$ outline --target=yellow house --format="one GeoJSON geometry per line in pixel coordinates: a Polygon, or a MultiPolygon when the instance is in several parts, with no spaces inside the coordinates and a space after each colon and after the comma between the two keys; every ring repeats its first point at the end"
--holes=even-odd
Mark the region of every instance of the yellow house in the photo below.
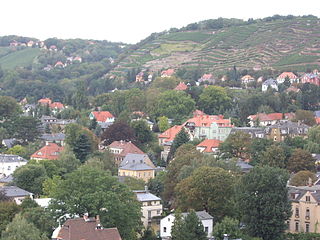
{"type": "Polygon", "coordinates": [[[118,175],[121,176],[128,176],[143,180],[146,182],[150,179],[154,178],[155,176],[155,166],[146,154],[134,154],[128,153],[130,154],[127,154],[123,161],[122,161],[118,170],[118,175]]]}
{"type": "Polygon", "coordinates": [[[288,223],[288,231],[292,233],[305,232],[320,233],[320,185],[316,185],[312,186],[290,187],[289,190],[289,197],[292,204],[292,215],[288,223]]]}

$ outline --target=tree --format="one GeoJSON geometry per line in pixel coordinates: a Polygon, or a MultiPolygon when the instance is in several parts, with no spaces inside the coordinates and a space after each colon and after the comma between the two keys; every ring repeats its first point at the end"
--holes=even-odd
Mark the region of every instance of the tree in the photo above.
{"type": "Polygon", "coordinates": [[[89,129],[93,131],[94,130],[95,130],[98,124],[96,118],[93,118],[90,122],[90,124],[89,129]]]}
{"type": "Polygon", "coordinates": [[[224,88],[217,86],[207,86],[209,87],[205,88],[200,96],[198,105],[205,113],[210,114],[220,114],[231,107],[231,99],[224,88]]]}
{"type": "Polygon", "coordinates": [[[86,161],[87,157],[92,151],[92,150],[89,137],[87,135],[83,134],[81,134],[77,139],[74,146],[73,150],[77,159],[79,159],[81,163],[84,163],[86,161]]]}
{"type": "Polygon", "coordinates": [[[43,165],[37,164],[32,164],[28,164],[17,168],[13,174],[14,179],[14,183],[19,187],[36,195],[38,195],[42,194],[42,184],[47,177],[46,171],[43,165]]]}
{"type": "Polygon", "coordinates": [[[242,235],[240,229],[240,224],[238,220],[229,217],[225,217],[221,222],[215,224],[214,228],[213,229],[213,233],[212,235],[218,240],[223,240],[224,238],[224,234],[229,234],[227,235],[231,238],[229,239],[236,239],[241,238],[242,235]]]}
{"type": "Polygon", "coordinates": [[[316,174],[312,172],[308,171],[299,171],[292,177],[290,181],[290,185],[297,186],[305,186],[309,185],[311,179],[311,183],[314,183],[317,179],[316,174]]]}
{"type": "Polygon", "coordinates": [[[87,165],[98,168],[103,170],[108,171],[114,175],[116,175],[117,171],[117,169],[115,163],[113,154],[109,151],[100,152],[96,151],[88,157],[88,159],[86,162],[87,165]]]}
{"type": "Polygon", "coordinates": [[[286,155],[283,148],[277,145],[272,145],[265,150],[267,151],[262,152],[260,165],[267,165],[271,167],[275,167],[284,168],[286,167],[287,163],[286,155]]]}
{"type": "Polygon", "coordinates": [[[189,240],[196,240],[194,239],[201,240],[207,240],[207,235],[204,230],[204,228],[201,221],[200,220],[197,216],[194,210],[191,210],[189,214],[185,217],[184,221],[185,221],[186,238],[184,239],[189,240]]]}
{"type": "Polygon", "coordinates": [[[5,202],[0,202],[0,235],[2,231],[5,230],[6,225],[10,223],[15,215],[21,211],[21,207],[19,206],[14,202],[8,201],[3,201],[5,202]]]}
{"type": "Polygon", "coordinates": [[[140,240],[156,240],[158,239],[151,228],[149,226],[143,233],[142,238],[141,236],[140,240]]]}
{"type": "Polygon", "coordinates": [[[260,161],[262,153],[262,152],[266,151],[267,148],[273,144],[273,141],[269,139],[259,138],[255,138],[251,140],[251,145],[250,143],[249,151],[251,159],[250,164],[252,165],[256,165],[261,162],[260,161]]]}
{"type": "Polygon", "coordinates": [[[315,169],[315,160],[311,154],[308,151],[301,149],[298,148],[294,150],[291,156],[288,160],[287,169],[291,172],[298,172],[304,170],[313,171],[314,173],[315,169]]]}
{"type": "Polygon", "coordinates": [[[188,133],[182,128],[178,134],[176,135],[174,139],[168,155],[168,160],[171,160],[175,155],[176,150],[182,145],[188,142],[189,142],[190,139],[188,133]]]}
{"type": "Polygon", "coordinates": [[[182,217],[182,214],[178,211],[174,214],[175,216],[175,217],[172,228],[171,232],[172,240],[185,240],[186,238],[186,228],[184,220],[182,217]]]}
{"type": "Polygon", "coordinates": [[[250,135],[247,133],[240,131],[237,132],[229,135],[227,139],[222,143],[220,144],[219,149],[221,153],[222,156],[226,158],[234,157],[243,159],[247,159],[249,157],[248,154],[250,149],[251,139],[250,135]]]}
{"type": "Polygon", "coordinates": [[[121,235],[124,240],[132,240],[137,239],[137,232],[140,231],[142,225],[141,220],[141,212],[140,205],[133,192],[124,185],[118,182],[117,178],[111,176],[108,172],[87,166],[82,166],[73,172],[67,175],[65,179],[58,185],[57,190],[53,194],[54,201],[53,199],[50,209],[57,214],[57,218],[67,213],[73,216],[87,213],[91,216],[100,215],[100,219],[103,226],[108,227],[117,227],[121,235]]]}
{"type": "Polygon", "coordinates": [[[161,116],[163,117],[159,117],[158,120],[158,125],[160,132],[163,132],[170,128],[169,121],[168,123],[168,118],[165,116],[161,116]]]}
{"type": "Polygon", "coordinates": [[[26,148],[20,145],[16,145],[6,151],[6,154],[10,154],[17,155],[23,157],[25,157],[27,155],[27,151],[26,148]]]}
{"type": "Polygon", "coordinates": [[[304,110],[298,109],[295,114],[295,118],[296,120],[309,126],[313,126],[316,125],[316,119],[315,121],[314,113],[311,111],[304,110]]]}
{"type": "Polygon", "coordinates": [[[5,202],[10,200],[10,198],[5,194],[4,190],[1,189],[0,192],[0,202],[5,202]]]}
{"type": "Polygon", "coordinates": [[[81,164],[80,160],[78,160],[72,150],[71,150],[69,145],[66,145],[64,149],[60,154],[58,160],[57,160],[54,162],[58,167],[60,169],[60,173],[63,175],[71,172],[78,168],[81,164]]]}
{"type": "Polygon", "coordinates": [[[155,178],[149,180],[148,185],[147,184],[149,191],[153,194],[154,194],[159,197],[162,198],[162,194],[164,190],[165,179],[166,177],[166,172],[162,171],[164,172],[159,172],[155,177],[155,178]]]}
{"type": "Polygon", "coordinates": [[[83,109],[87,109],[89,105],[88,97],[86,95],[86,89],[85,84],[82,80],[77,87],[77,89],[73,96],[72,97],[72,101],[74,108],[79,110],[83,109]]]}
{"type": "Polygon", "coordinates": [[[174,205],[184,211],[190,209],[200,210],[204,209],[211,214],[215,216],[217,221],[222,218],[222,217],[231,213],[232,209],[231,199],[233,195],[233,186],[235,179],[233,175],[229,172],[221,168],[204,166],[195,170],[190,177],[186,178],[179,182],[175,188],[175,200],[174,205]]]}
{"type": "Polygon", "coordinates": [[[8,119],[18,115],[21,111],[20,107],[16,100],[14,98],[7,96],[0,96],[0,112],[1,120],[6,119],[8,119]]]}
{"type": "Polygon", "coordinates": [[[136,144],[137,143],[137,139],[136,139],[134,130],[127,124],[122,122],[115,122],[115,123],[108,127],[103,133],[101,137],[102,140],[104,140],[105,145],[110,145],[112,142],[121,140],[129,142],[130,141],[136,144]]]}
{"type": "Polygon", "coordinates": [[[237,186],[236,197],[238,208],[242,217],[242,220],[246,227],[246,229],[250,236],[262,238],[264,240],[272,240],[279,239],[282,235],[287,227],[286,222],[291,215],[291,206],[288,197],[287,183],[289,176],[285,170],[267,166],[262,167],[255,167],[247,174],[241,178],[237,186]]]}
{"type": "Polygon", "coordinates": [[[40,125],[40,121],[37,119],[33,117],[29,116],[20,116],[22,117],[17,117],[12,120],[8,125],[9,125],[7,129],[8,131],[14,138],[19,139],[26,143],[29,142],[34,142],[40,135],[40,131],[39,129],[40,125]]]}
{"type": "Polygon", "coordinates": [[[136,139],[141,143],[146,143],[152,141],[153,137],[152,133],[149,126],[147,124],[145,120],[140,120],[136,121],[133,121],[131,124],[132,129],[134,130],[136,139]]]}
{"type": "Polygon", "coordinates": [[[48,238],[42,235],[40,231],[41,230],[38,230],[34,224],[26,222],[28,221],[20,215],[16,215],[11,223],[8,224],[5,231],[3,232],[2,233],[2,240],[28,240],[32,239],[35,240],[47,240],[48,238]]]}

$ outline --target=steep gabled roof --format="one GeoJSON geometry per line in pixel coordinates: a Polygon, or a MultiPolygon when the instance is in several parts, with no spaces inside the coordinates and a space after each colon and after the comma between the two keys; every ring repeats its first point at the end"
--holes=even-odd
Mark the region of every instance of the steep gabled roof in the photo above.
{"type": "Polygon", "coordinates": [[[201,143],[196,146],[199,147],[203,147],[205,148],[203,152],[211,153],[213,152],[212,149],[214,148],[218,148],[219,146],[222,141],[214,139],[207,139],[201,142],[201,143]]]}
{"type": "Polygon", "coordinates": [[[181,131],[182,127],[183,126],[176,125],[168,129],[164,132],[159,135],[158,138],[163,138],[165,139],[164,142],[168,142],[173,141],[176,135],[181,131]]]}
{"type": "Polygon", "coordinates": [[[58,109],[63,109],[64,107],[64,105],[60,102],[54,102],[50,104],[49,107],[55,109],[53,108],[58,109]]]}
{"type": "Polygon", "coordinates": [[[226,119],[222,118],[225,116],[221,115],[208,115],[204,114],[206,115],[198,115],[188,120],[183,124],[186,125],[186,126],[192,124],[196,127],[210,127],[212,123],[215,123],[219,125],[220,126],[224,126],[228,127],[232,126],[231,121],[230,119],[226,119]]]}
{"type": "Polygon", "coordinates": [[[179,91],[184,91],[188,89],[188,86],[183,82],[181,82],[173,89],[179,91]]]}
{"type": "Polygon", "coordinates": [[[287,77],[290,79],[297,79],[298,77],[292,72],[284,72],[280,74],[277,79],[285,79],[287,77]]]}
{"type": "Polygon", "coordinates": [[[63,151],[64,147],[61,147],[54,143],[49,143],[37,151],[33,154],[32,154],[31,158],[36,159],[41,159],[54,160],[58,159],[60,153],[63,151]]]}
{"type": "Polygon", "coordinates": [[[145,153],[131,142],[121,141],[114,141],[107,147],[112,148],[122,149],[122,150],[118,155],[125,157],[126,155],[130,153],[135,154],[143,154],[145,153]]]}
{"type": "Polygon", "coordinates": [[[108,118],[111,119],[109,118],[114,118],[114,116],[108,111],[94,111],[92,112],[91,112],[95,118],[98,122],[106,122],[108,118]]]}
{"type": "Polygon", "coordinates": [[[42,105],[50,105],[52,102],[53,101],[49,98],[45,98],[38,100],[38,103],[42,105]]]}

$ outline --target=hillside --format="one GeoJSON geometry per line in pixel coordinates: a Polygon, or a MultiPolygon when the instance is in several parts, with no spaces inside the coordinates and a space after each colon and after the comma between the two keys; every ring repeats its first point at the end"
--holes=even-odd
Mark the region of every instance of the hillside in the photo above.
{"type": "Polygon", "coordinates": [[[246,22],[239,20],[234,20],[235,23],[229,23],[219,27],[202,27],[203,22],[188,25],[187,27],[180,29],[171,29],[170,31],[161,33],[147,40],[142,41],[137,49],[128,53],[110,74],[118,75],[131,68],[136,68],[149,69],[153,71],[169,68],[179,68],[183,67],[187,69],[199,68],[205,71],[215,73],[224,72],[236,65],[239,69],[256,69],[254,70],[267,69],[304,71],[308,68],[314,68],[320,66],[320,19],[313,16],[295,17],[291,16],[283,17],[272,17],[261,20],[253,20],[246,22]]]}
{"type": "MultiPolygon", "coordinates": [[[[25,67],[31,64],[32,64],[33,60],[40,55],[40,49],[38,48],[28,48],[18,51],[11,52],[4,56],[0,57],[0,64],[3,69],[13,69],[17,67],[25,67]]],[[[2,52],[6,52],[8,48],[5,47],[3,48],[4,47],[0,48],[0,53],[2,52]]]]}

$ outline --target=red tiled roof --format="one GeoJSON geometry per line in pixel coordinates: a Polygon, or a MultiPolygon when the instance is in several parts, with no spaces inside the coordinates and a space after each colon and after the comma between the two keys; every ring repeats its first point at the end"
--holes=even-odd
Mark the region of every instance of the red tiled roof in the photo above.
{"type": "Polygon", "coordinates": [[[35,153],[31,155],[31,158],[35,159],[39,159],[54,160],[58,159],[60,153],[63,151],[64,147],[61,147],[59,146],[55,143],[49,143],[37,151],[35,153]]]}
{"type": "Polygon", "coordinates": [[[161,72],[161,76],[172,76],[174,73],[174,69],[168,69],[166,70],[165,70],[161,72]]]}
{"type": "Polygon", "coordinates": [[[165,138],[164,142],[168,142],[173,141],[176,135],[181,131],[182,127],[183,126],[176,125],[168,129],[164,132],[159,135],[158,138],[165,138]]]}
{"type": "Polygon", "coordinates": [[[194,117],[188,120],[184,123],[184,125],[187,123],[192,123],[196,124],[193,126],[198,127],[210,127],[211,124],[215,122],[216,123],[221,126],[232,126],[231,121],[230,119],[223,119],[224,116],[222,115],[197,115],[199,116],[194,116],[194,117]]]}
{"type": "Polygon", "coordinates": [[[242,77],[241,80],[254,80],[254,78],[253,77],[249,75],[246,75],[242,77]]]}
{"type": "Polygon", "coordinates": [[[174,89],[174,90],[183,91],[187,90],[188,86],[183,82],[180,82],[174,89]]]}
{"type": "Polygon", "coordinates": [[[58,66],[64,66],[64,65],[61,61],[57,61],[59,62],[56,62],[55,67],[58,66]]]}
{"type": "Polygon", "coordinates": [[[320,117],[315,117],[316,123],[319,124],[320,124],[320,117]]]}
{"type": "MultiPolygon", "coordinates": [[[[267,121],[282,120],[283,118],[283,113],[272,113],[268,114],[262,113],[260,113],[255,115],[251,115],[248,117],[254,121],[258,118],[259,118],[259,121],[267,121]]],[[[293,114],[295,113],[285,113],[284,116],[285,119],[293,119],[295,115],[293,114]]]]}
{"type": "Polygon", "coordinates": [[[108,118],[114,118],[114,116],[108,111],[93,111],[92,113],[97,121],[100,122],[106,122],[108,118]]]}
{"type": "Polygon", "coordinates": [[[211,74],[205,74],[202,76],[202,80],[205,80],[203,81],[208,80],[213,78],[213,75],[211,74]]]}
{"type": "Polygon", "coordinates": [[[285,79],[287,77],[290,79],[297,79],[298,78],[294,73],[290,72],[284,72],[280,74],[277,79],[285,79]]]}
{"type": "Polygon", "coordinates": [[[212,149],[213,148],[218,148],[220,144],[222,141],[214,139],[207,139],[201,142],[201,143],[196,146],[199,147],[203,147],[206,148],[202,151],[205,152],[213,152],[212,149]]]}
{"type": "Polygon", "coordinates": [[[39,100],[38,99],[38,103],[42,105],[48,105],[46,104],[50,105],[52,102],[50,98],[44,98],[39,100]]]}
{"type": "Polygon", "coordinates": [[[107,147],[111,148],[115,148],[122,149],[122,150],[119,154],[115,154],[117,155],[125,157],[128,153],[137,154],[146,154],[131,142],[121,141],[114,141],[107,147]]]}
{"type": "Polygon", "coordinates": [[[54,102],[48,106],[51,108],[62,109],[64,108],[64,105],[60,102],[54,102]]]}
{"type": "Polygon", "coordinates": [[[105,228],[97,229],[97,226],[98,222],[91,218],[87,221],[86,221],[82,218],[78,218],[74,219],[68,219],[62,226],[58,234],[57,239],[70,240],[121,240],[121,237],[119,233],[117,228],[105,228]]]}

